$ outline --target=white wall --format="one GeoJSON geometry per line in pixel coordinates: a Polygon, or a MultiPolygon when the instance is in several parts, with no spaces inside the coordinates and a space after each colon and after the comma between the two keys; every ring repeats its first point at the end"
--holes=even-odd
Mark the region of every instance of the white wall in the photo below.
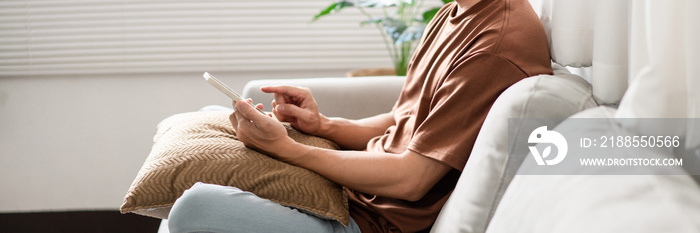
{"type": "MultiPolygon", "coordinates": [[[[118,209],[128,188],[151,148],[153,135],[158,122],[170,115],[182,112],[195,111],[206,105],[213,104],[230,105],[230,100],[203,80],[200,73],[178,73],[174,74],[149,74],[84,76],[4,77],[0,78],[0,212],[11,212],[67,210],[118,209]]],[[[324,71],[295,72],[213,73],[238,92],[248,80],[262,78],[293,78],[335,76],[343,76],[346,70],[328,70],[324,71]]]]}

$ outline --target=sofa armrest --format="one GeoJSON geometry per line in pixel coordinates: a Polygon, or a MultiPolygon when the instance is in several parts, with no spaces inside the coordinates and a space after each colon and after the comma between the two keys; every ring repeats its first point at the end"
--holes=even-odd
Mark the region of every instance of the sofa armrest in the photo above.
{"type": "Polygon", "coordinates": [[[259,87],[270,85],[287,85],[307,87],[312,91],[314,98],[317,102],[321,113],[327,116],[332,117],[336,116],[351,119],[358,119],[392,111],[391,110],[397,100],[405,79],[404,77],[390,76],[378,76],[374,77],[339,78],[316,78],[294,79],[268,79],[254,80],[247,83],[244,88],[242,94],[243,98],[252,98],[255,102],[264,103],[266,111],[270,111],[270,103],[273,99],[272,95],[261,92],[259,87]]]}

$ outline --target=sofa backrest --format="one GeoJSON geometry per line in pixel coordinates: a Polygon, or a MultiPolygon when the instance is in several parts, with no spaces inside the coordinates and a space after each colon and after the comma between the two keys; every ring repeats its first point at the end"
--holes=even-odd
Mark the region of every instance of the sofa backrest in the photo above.
{"type": "Polygon", "coordinates": [[[443,208],[434,225],[431,232],[485,232],[487,227],[502,196],[523,160],[527,154],[513,152],[514,145],[521,145],[523,140],[528,140],[527,134],[533,131],[532,126],[509,122],[509,118],[521,119],[526,118],[536,118],[541,119],[552,128],[566,118],[585,109],[597,106],[592,96],[590,84],[580,77],[569,73],[566,69],[554,63],[555,75],[542,75],[526,78],[516,83],[504,91],[497,99],[491,108],[478,135],[468,161],[453,192],[443,208]],[[518,139],[509,141],[509,137],[514,137],[518,139]]]}

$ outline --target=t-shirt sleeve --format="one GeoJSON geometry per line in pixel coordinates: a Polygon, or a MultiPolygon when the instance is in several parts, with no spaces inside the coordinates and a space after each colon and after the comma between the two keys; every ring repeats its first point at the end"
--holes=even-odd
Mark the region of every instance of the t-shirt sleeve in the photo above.
{"type": "Polygon", "coordinates": [[[409,144],[408,149],[422,155],[442,162],[460,171],[464,168],[476,138],[489,110],[496,99],[504,90],[514,83],[526,77],[525,73],[507,59],[488,53],[478,53],[460,62],[448,73],[434,94],[432,101],[424,101],[430,103],[428,116],[417,128],[414,135],[409,144]]]}

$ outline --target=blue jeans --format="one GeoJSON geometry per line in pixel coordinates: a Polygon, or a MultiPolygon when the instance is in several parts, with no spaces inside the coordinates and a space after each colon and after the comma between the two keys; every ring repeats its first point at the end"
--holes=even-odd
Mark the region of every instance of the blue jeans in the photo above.
{"type": "Polygon", "coordinates": [[[306,233],[319,232],[359,233],[360,229],[351,217],[348,227],[339,222],[334,220],[327,220],[315,217],[266,199],[261,198],[252,193],[243,191],[237,188],[212,184],[196,183],[181,196],[174,204],[169,215],[168,226],[171,232],[302,232],[306,233]]]}

